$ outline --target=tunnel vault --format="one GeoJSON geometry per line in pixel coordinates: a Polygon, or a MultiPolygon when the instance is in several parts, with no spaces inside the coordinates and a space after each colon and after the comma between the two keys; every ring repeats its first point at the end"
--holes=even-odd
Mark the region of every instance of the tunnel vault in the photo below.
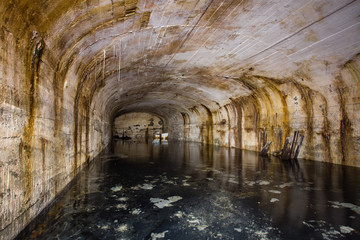
{"type": "Polygon", "coordinates": [[[280,150],[286,137],[299,130],[305,137],[304,146],[300,154],[302,158],[360,167],[359,105],[360,101],[360,43],[360,1],[321,1],[201,0],[197,1],[187,0],[160,1],[154,0],[57,0],[51,1],[3,0],[0,4],[0,109],[1,153],[0,196],[1,204],[0,239],[12,238],[48,204],[77,174],[79,170],[105,149],[111,140],[114,118],[122,114],[136,112],[151,113],[164,119],[171,140],[192,141],[257,151],[264,145],[264,136],[272,142],[271,151],[280,150]]]}

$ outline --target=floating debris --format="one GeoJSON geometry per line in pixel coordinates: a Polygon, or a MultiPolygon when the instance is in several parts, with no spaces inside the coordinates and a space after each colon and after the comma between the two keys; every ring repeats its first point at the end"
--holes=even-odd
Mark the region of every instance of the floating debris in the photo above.
{"type": "Polygon", "coordinates": [[[332,207],[337,208],[337,207],[341,207],[348,208],[355,212],[355,213],[360,214],[360,207],[351,203],[342,203],[334,201],[329,201],[332,205],[332,207]]]}
{"type": "Polygon", "coordinates": [[[173,205],[170,203],[172,203],[176,202],[182,199],[182,197],[178,196],[172,196],[167,199],[155,198],[150,198],[150,201],[156,206],[159,208],[169,207],[173,205]]]}
{"type": "Polygon", "coordinates": [[[289,187],[293,186],[294,183],[290,182],[289,183],[285,183],[278,186],[278,187],[282,188],[289,187]]]}
{"type": "Polygon", "coordinates": [[[240,228],[234,228],[234,230],[238,232],[242,232],[242,229],[240,228]]]}
{"type": "Polygon", "coordinates": [[[98,224],[98,228],[103,229],[101,230],[106,230],[110,229],[110,226],[109,225],[105,225],[99,226],[98,224]]]}
{"type": "Polygon", "coordinates": [[[180,218],[184,217],[184,213],[180,211],[179,211],[173,215],[177,217],[180,218]]]}
{"type": "Polygon", "coordinates": [[[207,180],[211,181],[215,180],[212,178],[206,178],[207,180]]]}
{"type": "Polygon", "coordinates": [[[261,185],[268,185],[271,183],[269,181],[265,181],[263,180],[258,182],[260,186],[261,185]]]}
{"type": "Polygon", "coordinates": [[[231,177],[228,181],[228,182],[236,184],[239,184],[239,182],[232,178],[231,177]]]}
{"type": "Polygon", "coordinates": [[[127,209],[127,205],[125,204],[120,204],[116,205],[116,208],[121,209],[127,210],[125,209],[127,209]]]}
{"type": "Polygon", "coordinates": [[[271,203],[279,201],[280,200],[276,198],[272,198],[270,201],[271,203]]]}
{"type": "Polygon", "coordinates": [[[250,186],[256,185],[254,184],[257,182],[254,181],[245,181],[246,184],[250,186]]]}
{"type": "Polygon", "coordinates": [[[123,224],[114,229],[117,231],[120,232],[124,232],[128,230],[128,225],[127,224],[123,224]]]}
{"type": "Polygon", "coordinates": [[[146,190],[150,190],[154,188],[154,185],[150,184],[144,184],[139,188],[146,190]]]}
{"type": "Polygon", "coordinates": [[[142,213],[143,212],[139,209],[133,209],[131,212],[131,214],[136,215],[138,215],[142,213]]]}
{"type": "Polygon", "coordinates": [[[350,227],[346,226],[340,226],[340,232],[345,234],[352,233],[350,232],[354,231],[354,229],[350,227]]]}
{"type": "Polygon", "coordinates": [[[168,230],[161,233],[151,233],[151,236],[152,240],[155,240],[159,238],[165,238],[165,234],[169,232],[168,230]]]}
{"type": "Polygon", "coordinates": [[[208,227],[207,225],[199,225],[195,227],[200,231],[202,231],[208,227]]]}
{"type": "Polygon", "coordinates": [[[126,197],[122,197],[117,199],[122,202],[128,201],[128,198],[126,197]]]}
{"type": "Polygon", "coordinates": [[[117,185],[117,186],[111,188],[112,191],[115,192],[121,191],[123,188],[121,185],[117,185]]]}
{"type": "Polygon", "coordinates": [[[276,190],[269,190],[268,192],[277,194],[281,194],[281,192],[276,190]]]}

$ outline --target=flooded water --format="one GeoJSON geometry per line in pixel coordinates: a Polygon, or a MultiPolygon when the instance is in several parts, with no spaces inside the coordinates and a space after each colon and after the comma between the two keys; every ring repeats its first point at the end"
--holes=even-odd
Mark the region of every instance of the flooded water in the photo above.
{"type": "Polygon", "coordinates": [[[275,158],[261,158],[254,152],[190,143],[174,143],[170,142],[166,145],[157,145],[119,141],[114,143],[113,151],[100,157],[81,173],[79,180],[66,192],[54,206],[46,213],[19,235],[17,239],[248,239],[360,239],[360,169],[304,160],[283,162],[275,158]]]}

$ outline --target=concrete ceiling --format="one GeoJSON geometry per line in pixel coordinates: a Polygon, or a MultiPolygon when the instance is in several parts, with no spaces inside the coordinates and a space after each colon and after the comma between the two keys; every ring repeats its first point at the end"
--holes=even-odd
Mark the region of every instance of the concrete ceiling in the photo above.
{"type": "Polygon", "coordinates": [[[0,3],[5,24],[15,26],[18,35],[30,35],[28,39],[41,36],[45,43],[47,64],[55,71],[54,79],[59,89],[64,88],[73,93],[74,97],[95,98],[105,111],[113,116],[130,111],[147,111],[163,115],[186,110],[198,104],[205,104],[211,110],[230,102],[229,99],[251,94],[253,87],[260,87],[268,82],[280,83],[290,80],[297,81],[314,89],[320,89],[328,84],[344,63],[356,55],[360,50],[360,1],[338,0],[326,1],[290,0],[286,1],[272,0],[124,0],[73,0],[35,1],[13,0],[0,3]]]}

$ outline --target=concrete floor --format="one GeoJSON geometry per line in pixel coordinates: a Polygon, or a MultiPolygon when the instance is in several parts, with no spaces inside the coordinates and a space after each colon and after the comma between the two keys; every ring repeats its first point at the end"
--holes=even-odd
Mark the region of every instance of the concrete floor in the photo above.
{"type": "Polygon", "coordinates": [[[166,145],[156,145],[118,141],[113,144],[113,150],[101,156],[82,172],[78,181],[44,214],[26,228],[16,239],[360,239],[360,187],[357,183],[360,179],[360,169],[310,161],[287,162],[259,157],[257,153],[220,147],[206,146],[195,143],[170,142],[166,145]]]}

